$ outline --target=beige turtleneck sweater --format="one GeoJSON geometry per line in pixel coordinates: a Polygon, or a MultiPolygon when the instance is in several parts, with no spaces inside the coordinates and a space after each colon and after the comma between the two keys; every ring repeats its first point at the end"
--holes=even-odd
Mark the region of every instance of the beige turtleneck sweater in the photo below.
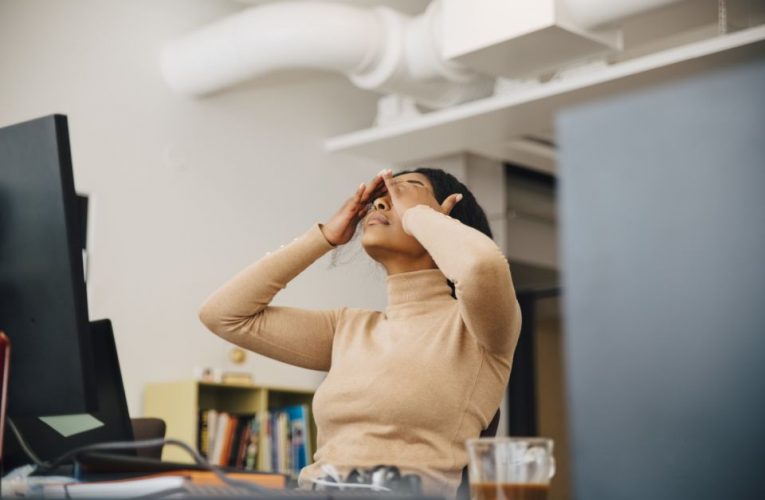
{"type": "Polygon", "coordinates": [[[379,464],[396,464],[404,472],[421,474],[425,492],[453,496],[467,461],[464,440],[478,436],[492,419],[502,399],[520,329],[520,313],[506,259],[493,241],[482,233],[422,204],[404,212],[403,229],[416,238],[431,255],[439,268],[388,276],[388,305],[385,311],[352,309],[310,310],[269,305],[276,293],[331,248],[317,224],[296,240],[249,266],[211,296],[200,311],[200,318],[210,330],[234,344],[283,362],[329,373],[314,395],[313,410],[318,430],[315,462],[302,470],[299,483],[306,486],[312,478],[323,476],[321,465],[332,464],[344,475],[353,467],[369,467],[379,464]],[[447,278],[455,284],[457,300],[451,297],[447,278]]]}

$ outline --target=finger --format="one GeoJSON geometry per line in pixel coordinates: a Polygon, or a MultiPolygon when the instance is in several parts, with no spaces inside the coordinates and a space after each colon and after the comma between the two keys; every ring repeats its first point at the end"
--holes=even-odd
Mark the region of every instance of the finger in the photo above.
{"type": "Polygon", "coordinates": [[[366,189],[362,201],[365,202],[377,194],[379,190],[384,184],[381,174],[378,174],[375,178],[366,185],[366,189]]]}
{"type": "Polygon", "coordinates": [[[384,170],[380,172],[370,181],[370,185],[372,185],[374,189],[376,189],[384,185],[384,183],[383,174],[384,170]]]}
{"type": "Polygon", "coordinates": [[[378,198],[384,196],[388,193],[387,189],[383,184],[368,196],[368,202],[372,202],[378,198]]]}
{"type": "Polygon", "coordinates": [[[459,194],[453,194],[447,197],[441,204],[441,208],[443,213],[448,215],[452,210],[457,203],[463,199],[463,195],[458,193],[459,194]]]}
{"type": "Polygon", "coordinates": [[[395,187],[393,183],[393,177],[391,169],[386,169],[381,172],[384,184],[388,192],[393,198],[396,194],[395,187]]]}
{"type": "Polygon", "coordinates": [[[364,193],[366,188],[366,184],[362,183],[361,183],[357,189],[354,195],[353,199],[355,203],[360,203],[363,198],[364,193]]]}

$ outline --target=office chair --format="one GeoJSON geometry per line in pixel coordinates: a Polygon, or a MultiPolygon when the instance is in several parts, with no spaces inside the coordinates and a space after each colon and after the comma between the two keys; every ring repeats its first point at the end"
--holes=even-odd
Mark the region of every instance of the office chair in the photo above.
{"type": "MultiPolygon", "coordinates": [[[[468,470],[467,464],[462,471],[462,479],[457,491],[456,500],[468,500],[470,497],[468,470]]],[[[498,409],[488,426],[480,433],[479,437],[483,438],[486,437],[495,437],[498,429],[501,411],[498,409]]]]}
{"type": "MultiPolygon", "coordinates": [[[[134,440],[140,440],[164,438],[166,431],[166,425],[163,419],[155,418],[131,418],[131,423],[133,431],[134,440]]],[[[136,449],[136,456],[143,458],[161,459],[162,451],[162,446],[157,447],[136,449]]]]}

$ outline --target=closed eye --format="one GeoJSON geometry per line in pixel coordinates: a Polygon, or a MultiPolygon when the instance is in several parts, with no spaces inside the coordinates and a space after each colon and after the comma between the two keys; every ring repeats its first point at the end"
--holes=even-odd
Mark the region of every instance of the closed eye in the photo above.
{"type": "Polygon", "coordinates": [[[397,181],[396,184],[401,183],[405,183],[414,184],[423,187],[425,187],[425,184],[422,182],[418,180],[409,179],[411,180],[407,180],[397,181]]]}

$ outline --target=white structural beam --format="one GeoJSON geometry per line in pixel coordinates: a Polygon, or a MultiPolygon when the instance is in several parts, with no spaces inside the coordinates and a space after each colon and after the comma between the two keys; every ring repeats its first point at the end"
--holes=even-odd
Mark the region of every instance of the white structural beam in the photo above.
{"type": "Polygon", "coordinates": [[[559,109],[614,94],[668,81],[686,76],[737,60],[763,56],[765,52],[765,25],[693,43],[622,62],[597,68],[546,82],[524,86],[506,93],[422,115],[405,122],[360,130],[325,140],[324,146],[328,152],[346,153],[398,163],[412,162],[472,151],[497,158],[501,153],[503,144],[526,135],[547,134],[551,131],[554,115],[559,109]]]}

